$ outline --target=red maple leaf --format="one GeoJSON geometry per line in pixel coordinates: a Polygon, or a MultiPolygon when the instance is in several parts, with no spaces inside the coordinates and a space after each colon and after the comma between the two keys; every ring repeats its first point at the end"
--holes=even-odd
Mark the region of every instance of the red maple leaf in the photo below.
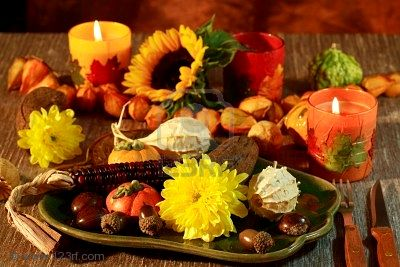
{"type": "Polygon", "coordinates": [[[119,63],[116,55],[112,58],[107,60],[106,64],[102,65],[99,60],[93,60],[93,61],[90,68],[91,69],[91,73],[87,74],[87,78],[94,86],[98,86],[102,84],[112,83],[117,84],[121,81],[122,76],[122,72],[119,68],[120,63],[119,63]]]}

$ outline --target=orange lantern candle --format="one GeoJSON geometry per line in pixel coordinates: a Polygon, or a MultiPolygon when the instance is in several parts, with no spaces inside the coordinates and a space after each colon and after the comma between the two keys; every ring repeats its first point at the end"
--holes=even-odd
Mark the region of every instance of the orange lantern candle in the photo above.
{"type": "Polygon", "coordinates": [[[77,25],[70,29],[68,34],[69,42],[69,48],[72,62],[75,66],[72,77],[76,85],[81,84],[86,80],[90,81],[95,86],[108,83],[119,84],[123,76],[124,71],[129,64],[131,56],[131,32],[128,26],[116,22],[102,21],[88,22],[77,25]]]}
{"type": "Polygon", "coordinates": [[[357,90],[338,88],[331,88],[318,91],[312,94],[308,100],[308,152],[311,157],[310,171],[314,174],[329,180],[336,179],[341,179],[353,181],[359,180],[365,178],[372,171],[373,154],[373,150],[375,139],[375,135],[377,111],[377,103],[376,98],[365,92],[357,90]]]}

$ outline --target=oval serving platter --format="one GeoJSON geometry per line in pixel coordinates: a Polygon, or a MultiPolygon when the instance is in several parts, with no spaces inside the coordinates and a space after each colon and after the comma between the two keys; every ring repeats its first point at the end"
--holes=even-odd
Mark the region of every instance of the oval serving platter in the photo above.
{"type": "MultiPolygon", "coordinates": [[[[81,230],[70,226],[68,222],[72,221],[72,215],[68,212],[74,193],[70,191],[64,191],[45,195],[39,203],[39,212],[45,221],[60,231],[73,237],[94,243],[113,246],[124,247],[159,249],[191,254],[221,260],[244,263],[259,263],[275,261],[288,257],[298,251],[304,244],[318,239],[329,232],[333,226],[333,217],[340,205],[340,196],[338,190],[329,182],[317,177],[295,170],[287,168],[296,177],[301,191],[296,208],[296,211],[308,217],[311,223],[310,231],[302,236],[294,237],[280,234],[277,229],[277,223],[267,221],[249,212],[249,216],[242,219],[236,217],[232,218],[237,229],[237,233],[231,233],[230,237],[220,237],[209,243],[198,240],[183,240],[182,234],[167,230],[163,231],[158,237],[149,237],[144,235],[134,236],[109,235],[81,230]],[[246,228],[268,231],[274,238],[275,244],[267,254],[258,254],[244,250],[239,243],[237,234],[246,228]]],[[[254,173],[258,173],[264,168],[273,164],[268,161],[260,158],[255,166],[254,173]]]]}

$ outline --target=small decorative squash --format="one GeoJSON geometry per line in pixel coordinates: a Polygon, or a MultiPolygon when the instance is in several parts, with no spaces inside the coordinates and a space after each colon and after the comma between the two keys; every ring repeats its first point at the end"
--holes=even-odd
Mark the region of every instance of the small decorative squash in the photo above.
{"type": "Polygon", "coordinates": [[[108,158],[108,163],[110,164],[114,163],[133,162],[138,162],[150,160],[158,160],[161,158],[159,153],[153,146],[145,144],[139,141],[131,142],[121,141],[115,145],[113,149],[108,158]]]}
{"type": "Polygon", "coordinates": [[[297,144],[305,146],[307,141],[307,123],[308,113],[307,100],[302,100],[291,109],[287,114],[284,119],[284,124],[287,129],[289,133],[297,144]]]}
{"type": "Polygon", "coordinates": [[[340,87],[345,86],[351,84],[359,84],[361,81],[363,76],[363,72],[361,67],[354,57],[343,52],[339,49],[333,43],[332,47],[326,50],[317,56],[311,66],[310,70],[311,80],[314,88],[318,89],[332,87],[340,87]]]}

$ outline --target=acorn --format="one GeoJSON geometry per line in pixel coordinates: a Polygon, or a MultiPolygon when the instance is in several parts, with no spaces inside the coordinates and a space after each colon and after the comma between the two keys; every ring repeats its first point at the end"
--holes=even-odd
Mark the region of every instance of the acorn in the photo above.
{"type": "Polygon", "coordinates": [[[152,236],[158,235],[164,225],[164,223],[152,206],[148,205],[143,205],[140,212],[139,221],[139,227],[141,231],[145,234],[152,236]]]}
{"type": "Polygon", "coordinates": [[[298,213],[294,212],[290,212],[283,215],[279,222],[278,227],[281,232],[288,235],[293,236],[298,236],[307,233],[310,227],[310,222],[308,218],[298,213]]]}
{"type": "Polygon", "coordinates": [[[129,220],[128,216],[121,212],[111,212],[113,213],[106,214],[101,217],[101,226],[102,232],[106,233],[107,234],[117,234],[122,232],[127,229],[127,225],[129,224],[129,220]]]}
{"type": "Polygon", "coordinates": [[[254,250],[259,254],[264,254],[268,252],[268,251],[275,243],[271,235],[265,231],[261,231],[259,232],[253,229],[244,229],[239,235],[239,241],[242,246],[247,250],[254,250]]]}

